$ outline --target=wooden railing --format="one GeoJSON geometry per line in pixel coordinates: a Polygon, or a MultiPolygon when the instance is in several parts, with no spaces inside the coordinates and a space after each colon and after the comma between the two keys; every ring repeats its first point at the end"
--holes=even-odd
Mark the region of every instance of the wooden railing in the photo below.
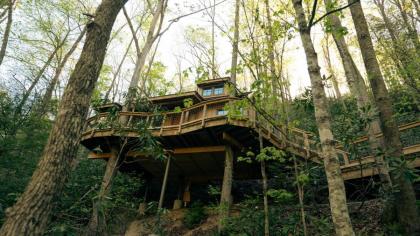
{"type": "MultiPolygon", "coordinates": [[[[158,113],[142,112],[119,112],[117,117],[113,117],[108,113],[101,113],[88,119],[87,123],[87,132],[95,132],[95,130],[108,129],[134,129],[139,124],[146,124],[149,130],[153,131],[159,135],[168,134],[178,134],[186,128],[192,127],[197,129],[202,128],[210,121],[227,119],[227,114],[224,110],[226,104],[233,102],[239,98],[225,98],[216,100],[202,102],[180,111],[175,111],[158,113]],[[123,126],[121,120],[126,121],[123,126]]],[[[234,118],[245,122],[247,126],[263,133],[264,137],[279,148],[289,147],[299,151],[298,154],[305,158],[310,159],[321,163],[320,146],[318,141],[316,135],[297,128],[292,128],[286,129],[275,125],[263,116],[258,114],[254,108],[250,107],[242,111],[242,116],[234,118]]],[[[373,158],[369,156],[369,149],[367,137],[361,137],[351,144],[356,147],[358,156],[352,155],[339,144],[336,148],[342,169],[351,167],[365,163],[373,162],[373,158]]],[[[409,123],[399,127],[401,137],[404,147],[411,146],[415,146],[420,144],[420,121],[409,123]]],[[[378,137],[383,134],[377,134],[378,137]]]]}

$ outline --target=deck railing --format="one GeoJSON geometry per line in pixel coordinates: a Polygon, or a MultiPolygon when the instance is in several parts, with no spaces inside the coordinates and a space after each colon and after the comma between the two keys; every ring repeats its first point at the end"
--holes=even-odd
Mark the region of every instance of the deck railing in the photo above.
{"type": "MultiPolygon", "coordinates": [[[[118,128],[127,129],[132,129],[139,124],[147,124],[149,129],[154,131],[161,135],[166,131],[181,132],[182,129],[195,126],[204,127],[207,121],[223,119],[229,119],[225,108],[226,104],[236,101],[239,98],[225,98],[216,100],[202,102],[180,111],[174,111],[158,113],[142,112],[119,112],[117,116],[113,116],[109,113],[101,113],[88,119],[87,123],[87,132],[104,129],[114,129],[118,128]]],[[[265,138],[269,139],[274,144],[279,147],[289,146],[303,151],[305,158],[320,158],[320,146],[316,136],[314,134],[295,128],[290,128],[286,130],[274,125],[267,119],[261,115],[251,106],[241,111],[242,116],[233,118],[248,122],[247,126],[255,129],[256,131],[261,130],[265,138]]],[[[373,158],[369,157],[369,149],[367,137],[361,137],[352,144],[356,147],[358,156],[352,155],[339,144],[336,149],[342,168],[356,165],[361,163],[361,159],[365,159],[365,162],[372,162],[373,158]]],[[[420,133],[420,121],[418,121],[399,126],[401,137],[404,147],[416,145],[420,144],[420,136],[415,134],[420,133]]],[[[383,134],[377,134],[378,137],[383,134]]]]}

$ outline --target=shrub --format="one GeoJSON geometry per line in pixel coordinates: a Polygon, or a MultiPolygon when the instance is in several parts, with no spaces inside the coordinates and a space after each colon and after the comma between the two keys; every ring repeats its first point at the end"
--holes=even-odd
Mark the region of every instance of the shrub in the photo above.
{"type": "Polygon", "coordinates": [[[186,213],[184,220],[184,223],[187,228],[191,229],[193,228],[202,222],[207,216],[207,215],[205,212],[205,210],[201,202],[197,202],[193,203],[186,213]]]}

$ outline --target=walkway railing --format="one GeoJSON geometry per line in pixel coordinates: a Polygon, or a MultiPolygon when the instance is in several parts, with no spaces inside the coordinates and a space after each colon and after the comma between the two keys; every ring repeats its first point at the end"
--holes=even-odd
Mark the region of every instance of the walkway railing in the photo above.
{"type": "MultiPolygon", "coordinates": [[[[263,136],[279,148],[283,148],[288,147],[297,150],[302,157],[320,162],[320,148],[317,139],[315,135],[300,129],[294,128],[290,128],[286,131],[274,125],[267,119],[263,116],[258,114],[255,109],[251,107],[241,110],[241,116],[229,119],[225,109],[227,104],[231,103],[239,99],[237,98],[225,98],[216,100],[202,102],[180,111],[173,111],[157,113],[145,112],[120,112],[114,116],[109,113],[101,113],[88,119],[86,133],[92,133],[98,130],[114,130],[119,129],[132,130],[142,125],[146,124],[149,130],[153,131],[157,135],[175,135],[180,133],[185,130],[191,130],[204,128],[208,122],[222,120],[229,122],[242,121],[241,125],[252,128],[257,131],[261,129],[263,136]]],[[[373,162],[373,158],[369,156],[369,148],[366,136],[358,138],[353,144],[358,155],[352,155],[341,146],[337,146],[337,151],[342,169],[356,166],[367,163],[373,162]]],[[[402,142],[408,154],[415,152],[420,152],[420,121],[405,124],[399,127],[402,142]],[[409,150],[408,147],[415,147],[409,150]]],[[[377,134],[378,137],[383,134],[377,134]]]]}

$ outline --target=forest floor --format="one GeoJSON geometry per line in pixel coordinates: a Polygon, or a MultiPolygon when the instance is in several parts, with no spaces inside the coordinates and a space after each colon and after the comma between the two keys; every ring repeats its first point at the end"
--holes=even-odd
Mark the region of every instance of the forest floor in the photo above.
{"type": "MultiPolygon", "coordinates": [[[[125,236],[154,235],[192,236],[217,235],[217,228],[219,221],[217,213],[215,210],[208,211],[207,216],[200,224],[193,228],[188,228],[184,223],[184,217],[188,210],[188,209],[169,210],[160,217],[150,216],[136,219],[129,224],[126,231],[125,236]]],[[[380,222],[381,217],[382,203],[376,199],[363,202],[353,202],[348,204],[352,219],[352,223],[357,235],[379,235],[383,234],[383,227],[380,222]]],[[[328,216],[329,214],[329,210],[328,205],[318,205],[316,208],[316,213],[319,217],[328,216]]],[[[234,205],[230,215],[234,218],[240,216],[241,210],[239,205],[234,205]]],[[[333,236],[333,231],[329,233],[333,236]]],[[[240,235],[247,235],[245,231],[244,234],[240,235]]]]}

